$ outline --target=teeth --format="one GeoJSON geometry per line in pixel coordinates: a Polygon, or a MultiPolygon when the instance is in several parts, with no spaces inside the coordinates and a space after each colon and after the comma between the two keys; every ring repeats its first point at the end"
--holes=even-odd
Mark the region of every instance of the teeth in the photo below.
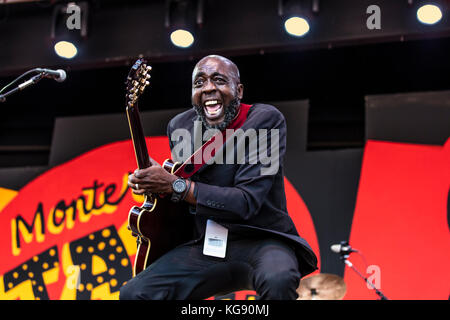
{"type": "Polygon", "coordinates": [[[211,100],[206,102],[205,101],[205,106],[214,105],[218,103],[218,101],[216,100],[211,100]]]}
{"type": "Polygon", "coordinates": [[[219,111],[220,110],[210,111],[208,109],[207,113],[208,111],[208,114],[213,115],[217,114],[219,111]]]}
{"type": "Polygon", "coordinates": [[[205,102],[206,112],[210,115],[215,115],[219,113],[220,113],[221,109],[221,105],[220,105],[218,100],[210,100],[205,102]]]}

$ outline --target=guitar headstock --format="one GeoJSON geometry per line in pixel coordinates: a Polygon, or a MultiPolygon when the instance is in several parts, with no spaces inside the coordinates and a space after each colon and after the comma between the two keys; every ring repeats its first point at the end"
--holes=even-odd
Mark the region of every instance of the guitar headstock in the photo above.
{"type": "Polygon", "coordinates": [[[126,87],[127,91],[126,96],[126,103],[128,107],[133,107],[142,93],[143,93],[145,89],[150,83],[149,83],[151,67],[147,65],[147,62],[143,59],[138,59],[134,64],[129,72],[126,82],[126,87]]]}

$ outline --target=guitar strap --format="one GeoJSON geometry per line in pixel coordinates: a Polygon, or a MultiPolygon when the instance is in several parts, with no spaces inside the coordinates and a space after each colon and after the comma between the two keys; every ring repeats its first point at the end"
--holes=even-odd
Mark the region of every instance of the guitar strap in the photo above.
{"type": "Polygon", "coordinates": [[[213,136],[207,141],[185,161],[174,173],[177,176],[183,178],[189,178],[204,166],[208,161],[214,157],[215,153],[211,152],[206,154],[203,153],[206,148],[212,143],[213,143],[218,135],[222,135],[222,140],[225,144],[225,139],[226,129],[238,129],[243,125],[247,118],[248,113],[252,105],[242,104],[241,102],[239,112],[235,119],[227,126],[227,128],[213,136]],[[199,158],[202,161],[198,161],[199,158]]]}

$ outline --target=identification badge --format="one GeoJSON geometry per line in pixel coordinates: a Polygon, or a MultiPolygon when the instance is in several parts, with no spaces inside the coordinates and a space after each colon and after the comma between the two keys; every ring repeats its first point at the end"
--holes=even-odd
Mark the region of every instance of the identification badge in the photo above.
{"type": "Polygon", "coordinates": [[[227,243],[228,229],[213,221],[208,219],[207,221],[206,228],[204,245],[203,252],[204,255],[212,256],[222,258],[226,257],[225,256],[227,243]]]}

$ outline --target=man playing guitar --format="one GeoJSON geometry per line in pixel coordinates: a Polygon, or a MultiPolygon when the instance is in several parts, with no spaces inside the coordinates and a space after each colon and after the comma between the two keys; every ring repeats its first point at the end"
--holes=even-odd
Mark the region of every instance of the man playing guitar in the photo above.
{"type": "MultiPolygon", "coordinates": [[[[185,215],[190,215],[195,222],[190,239],[161,256],[130,280],[120,291],[120,299],[178,300],[185,299],[202,299],[239,290],[255,290],[261,299],[296,299],[300,278],[317,269],[317,258],[306,241],[300,237],[287,211],[284,187],[283,163],[286,147],[286,125],[284,117],[275,107],[264,104],[245,105],[241,103],[244,91],[237,66],[227,58],[211,55],[200,60],[195,67],[192,76],[192,109],[177,115],[170,121],[167,129],[172,151],[179,141],[171,141],[172,133],[178,129],[186,129],[194,135],[194,121],[201,121],[202,129],[216,129],[224,133],[238,119],[243,119],[239,128],[244,131],[253,129],[257,132],[276,130],[277,134],[265,146],[269,151],[275,144],[278,157],[275,170],[263,172],[269,164],[250,160],[247,154],[245,163],[207,163],[187,179],[169,172],[151,159],[151,167],[138,169],[129,176],[128,184],[135,194],[165,194],[172,202],[188,204],[185,215]]],[[[236,152],[236,147],[225,152],[236,152]]]]}

